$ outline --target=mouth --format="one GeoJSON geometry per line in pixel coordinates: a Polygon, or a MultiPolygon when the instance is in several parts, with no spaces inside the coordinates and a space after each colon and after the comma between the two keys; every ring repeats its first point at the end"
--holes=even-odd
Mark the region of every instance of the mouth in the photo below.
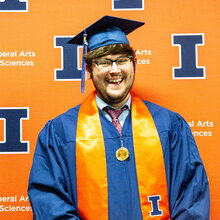
{"type": "Polygon", "coordinates": [[[118,78],[120,79],[111,79],[105,80],[110,84],[118,85],[125,79],[121,78],[118,78]]]}

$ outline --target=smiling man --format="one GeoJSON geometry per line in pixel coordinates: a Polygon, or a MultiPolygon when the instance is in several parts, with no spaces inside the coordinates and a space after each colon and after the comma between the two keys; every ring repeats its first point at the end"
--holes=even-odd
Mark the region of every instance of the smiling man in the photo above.
{"type": "Polygon", "coordinates": [[[70,43],[84,45],[84,55],[83,66],[86,62],[86,71],[89,75],[96,89],[82,104],[73,108],[47,123],[45,127],[40,133],[35,152],[29,183],[29,195],[35,220],[69,219],[74,220],[144,220],[150,219],[165,220],[187,220],[192,219],[209,220],[209,188],[206,173],[196,145],[188,125],[180,115],[157,105],[140,99],[131,90],[135,77],[135,52],[130,45],[126,35],[145,23],[108,16],[105,16],[71,39],[70,43]]]}
{"type": "Polygon", "coordinates": [[[135,56],[134,52],[131,48],[126,45],[122,44],[117,44],[113,45],[105,46],[102,50],[104,49],[109,52],[113,51],[118,51],[119,54],[112,54],[100,57],[94,58],[95,57],[89,58],[93,55],[89,54],[85,55],[86,60],[88,64],[88,71],[90,76],[97,91],[96,95],[104,101],[112,106],[116,108],[120,108],[128,99],[130,95],[129,93],[133,84],[134,80],[135,73],[134,62],[135,56]]]}

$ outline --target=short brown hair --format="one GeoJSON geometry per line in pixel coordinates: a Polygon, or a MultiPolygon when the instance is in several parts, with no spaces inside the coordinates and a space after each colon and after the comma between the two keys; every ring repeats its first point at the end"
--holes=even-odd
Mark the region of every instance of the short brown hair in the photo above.
{"type": "Polygon", "coordinates": [[[85,62],[86,60],[88,70],[92,71],[92,60],[108,55],[125,54],[123,55],[132,56],[133,58],[133,63],[135,59],[135,52],[131,46],[124,44],[112,44],[114,45],[109,45],[98,48],[88,52],[84,56],[85,62]]]}

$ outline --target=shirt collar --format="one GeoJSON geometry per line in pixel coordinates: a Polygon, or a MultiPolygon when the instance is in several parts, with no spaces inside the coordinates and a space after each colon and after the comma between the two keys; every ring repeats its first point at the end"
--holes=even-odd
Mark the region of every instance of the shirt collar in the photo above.
{"type": "MultiPolygon", "coordinates": [[[[101,110],[107,106],[110,106],[111,108],[115,108],[111,106],[106,103],[100,98],[96,95],[96,102],[99,109],[101,110]]],[[[126,105],[127,105],[129,110],[130,110],[131,104],[131,94],[126,102],[121,108],[126,105]]]]}

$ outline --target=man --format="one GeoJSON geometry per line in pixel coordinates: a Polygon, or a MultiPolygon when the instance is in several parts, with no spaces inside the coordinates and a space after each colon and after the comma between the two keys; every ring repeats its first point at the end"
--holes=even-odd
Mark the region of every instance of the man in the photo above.
{"type": "Polygon", "coordinates": [[[34,157],[29,183],[29,195],[35,218],[41,220],[63,219],[80,220],[135,220],[158,219],[187,220],[192,219],[209,220],[209,189],[207,177],[195,143],[188,125],[180,115],[152,103],[141,100],[130,91],[135,77],[135,53],[125,35],[144,24],[140,22],[105,16],[72,39],[70,43],[82,44],[89,50],[84,56],[88,72],[96,89],[81,105],[73,108],[49,122],[40,133],[34,157]]]}

